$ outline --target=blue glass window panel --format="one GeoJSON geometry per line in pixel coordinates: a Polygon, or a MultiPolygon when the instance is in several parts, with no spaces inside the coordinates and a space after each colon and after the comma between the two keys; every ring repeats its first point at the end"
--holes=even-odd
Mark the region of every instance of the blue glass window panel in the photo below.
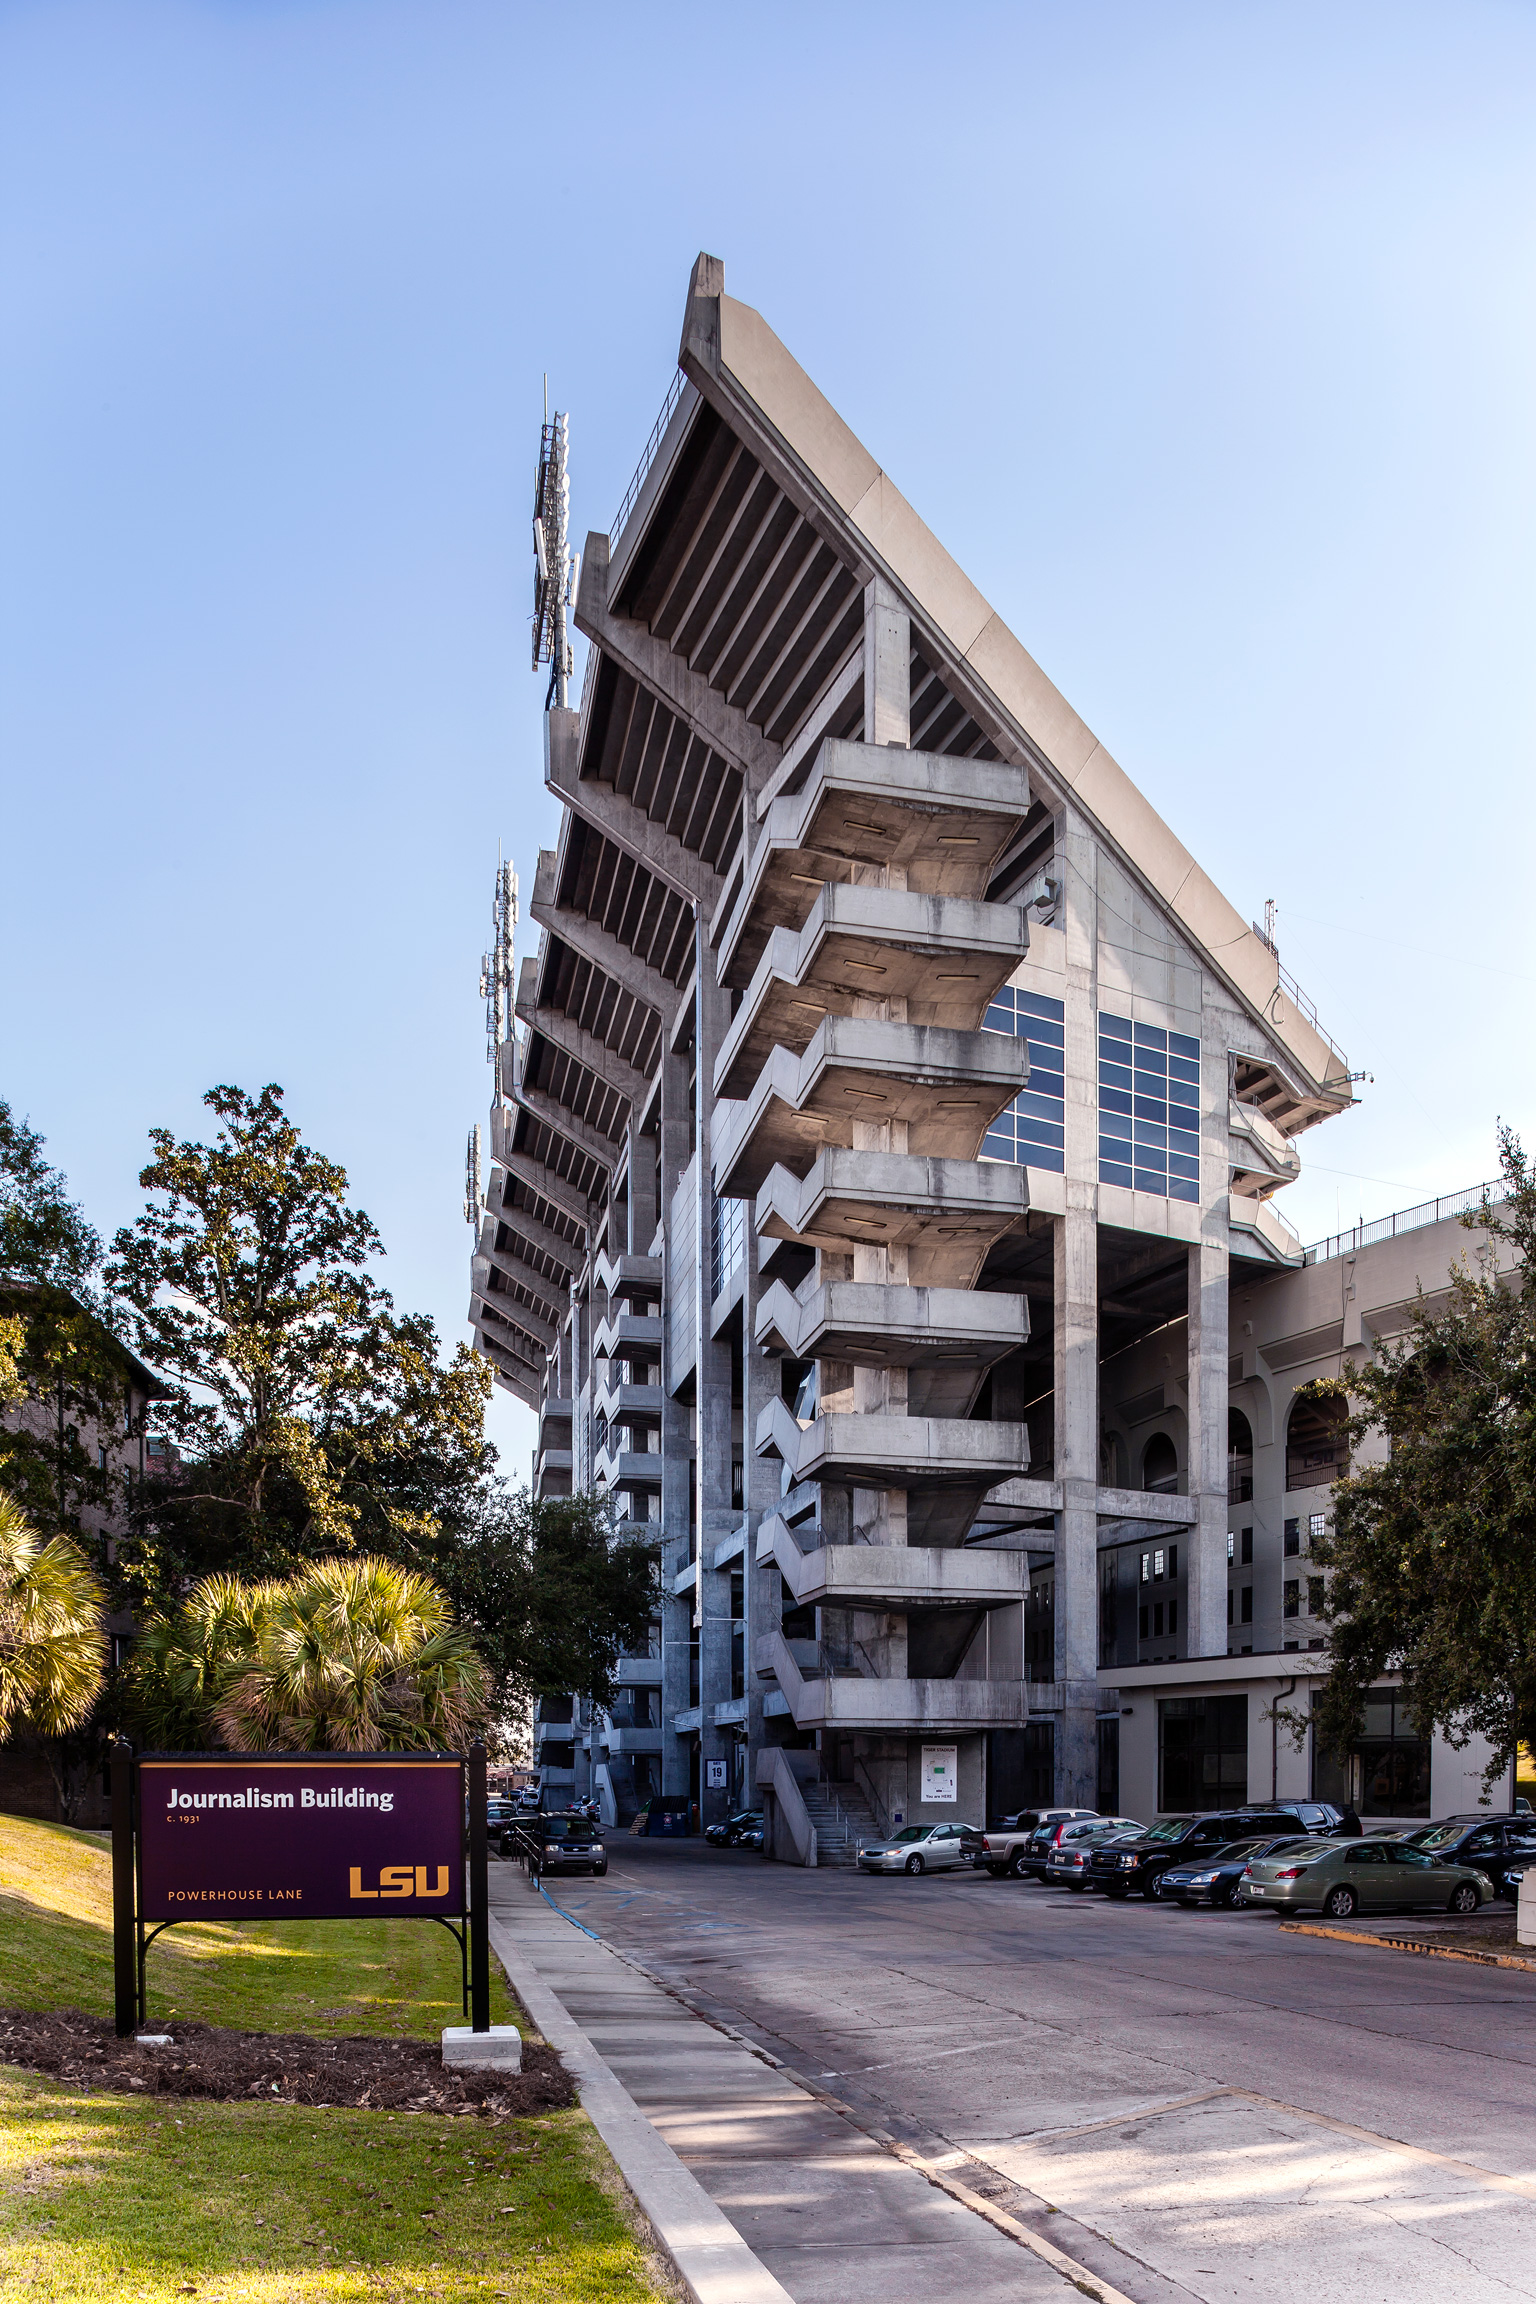
{"type": "Polygon", "coordinates": [[[1138,1147],[1146,1146],[1161,1152],[1167,1152],[1167,1132],[1165,1128],[1137,1119],[1134,1131],[1134,1141],[1138,1147]]]}
{"type": "Polygon", "coordinates": [[[1129,1116],[1132,1110],[1132,1098],[1129,1094],[1117,1089],[1105,1087],[1100,1090],[1099,1101],[1102,1109],[1122,1113],[1129,1116]]]}
{"type": "Polygon", "coordinates": [[[1132,1037],[1132,1027],[1129,1019],[1123,1018],[1108,1012],[1101,1011],[1098,1018],[1100,1033],[1129,1042],[1132,1037]]]}
{"type": "Polygon", "coordinates": [[[1101,1182],[1132,1188],[1134,1174],[1130,1168],[1108,1161],[1101,1156],[1100,1171],[1101,1182]]]}
{"type": "Polygon", "coordinates": [[[1182,1201],[1198,1203],[1199,1191],[1197,1184],[1180,1180],[1172,1180],[1168,1188],[1169,1196],[1182,1201]]]}
{"type": "Polygon", "coordinates": [[[1200,1053],[1200,1045],[1198,1039],[1187,1035],[1169,1032],[1167,1042],[1170,1052],[1183,1057],[1198,1060],[1200,1053]]]}
{"type": "Polygon", "coordinates": [[[1099,1119],[1100,1138],[1106,1137],[1123,1138],[1129,1142],[1132,1135],[1132,1124],[1130,1120],[1121,1116],[1107,1112],[1101,1111],[1099,1119]]]}
{"type": "Polygon", "coordinates": [[[1170,1076],[1198,1083],[1200,1070],[1198,1062],[1170,1054],[1168,1061],[1170,1076]]]}
{"type": "Polygon", "coordinates": [[[1005,1132],[995,1126],[988,1131],[983,1141],[982,1151],[984,1155],[1012,1160],[1014,1155],[1014,1137],[1011,1124],[1005,1132]]]}
{"type": "Polygon", "coordinates": [[[1111,1086],[1130,1090],[1133,1083],[1133,1075],[1131,1067],[1112,1063],[1101,1057],[1099,1070],[1100,1086],[1111,1086]]]}
{"type": "Polygon", "coordinates": [[[1166,1196],[1166,1176],[1161,1172],[1152,1172],[1137,1168],[1134,1172],[1134,1189],[1157,1195],[1166,1196]]]}
{"type": "Polygon", "coordinates": [[[1063,1118],[1062,1100],[1058,1097],[1043,1096],[1027,1090],[1014,1100],[1013,1110],[1021,1114],[1029,1114],[1039,1119],[1060,1123],[1063,1118]]]}
{"type": "Polygon", "coordinates": [[[1170,1151],[1168,1164],[1170,1176],[1193,1180],[1198,1184],[1199,1172],[1199,1164],[1197,1159],[1193,1159],[1174,1151],[1170,1151]]]}
{"type": "Polygon", "coordinates": [[[1064,1019],[1064,1003],[1060,1001],[1022,989],[1014,988],[1014,995],[1020,1009],[1030,1015],[1052,1019],[1059,1023],[1064,1019]]]}
{"type": "Polygon", "coordinates": [[[1199,1095],[1197,1087],[1183,1081],[1171,1079],[1168,1083],[1168,1094],[1170,1103],[1191,1108],[1198,1109],[1199,1095]]]}
{"type": "Polygon", "coordinates": [[[1011,1009],[1004,1008],[999,1002],[994,1001],[988,1007],[982,1028],[1011,1035],[1013,1031],[1014,1019],[1011,1009]]]}
{"type": "Polygon", "coordinates": [[[1186,1124],[1187,1116],[1178,1108],[1170,1108],[1170,1141],[1179,1149],[1187,1151],[1197,1150],[1199,1141],[1198,1129],[1186,1124]]]}
{"type": "Polygon", "coordinates": [[[1166,1051],[1168,1046],[1168,1036],[1165,1029],[1137,1022],[1134,1027],[1134,1039],[1137,1046],[1166,1051]]]}
{"type": "Polygon", "coordinates": [[[1064,1148],[1064,1130],[1062,1125],[1027,1117],[1020,1117],[1016,1124],[1018,1137],[1021,1144],[1044,1145],[1060,1149],[1064,1148]]]}
{"type": "Polygon", "coordinates": [[[1031,1147],[1027,1165],[1046,1171],[1064,1174],[1064,1153],[1043,1147],[1031,1147]]]}
{"type": "Polygon", "coordinates": [[[1063,1054],[1061,1049],[1029,1039],[1026,1043],[1029,1051],[1032,1070],[1037,1069],[1056,1085],[1054,1091],[1061,1094],[1064,1077],[1063,1068],[1063,1054]]]}
{"type": "Polygon", "coordinates": [[[1167,1118],[1167,1107],[1165,1101],[1138,1095],[1134,1099],[1134,1114],[1139,1119],[1144,1119],[1166,1124],[1167,1118]]]}
{"type": "Polygon", "coordinates": [[[1138,1067],[1135,1074],[1134,1087],[1138,1094],[1155,1098],[1160,1101],[1166,1100],[1167,1092],[1167,1083],[1160,1076],[1138,1067]]]}

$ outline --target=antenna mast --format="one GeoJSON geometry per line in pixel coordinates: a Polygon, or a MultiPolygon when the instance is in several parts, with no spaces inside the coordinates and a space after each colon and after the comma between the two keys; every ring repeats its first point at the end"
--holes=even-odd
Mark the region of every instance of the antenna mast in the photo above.
{"type": "Polygon", "coordinates": [[[546,417],[542,427],[533,512],[535,567],[532,660],[534,670],[547,663],[552,667],[545,707],[567,708],[573,653],[567,631],[567,617],[575,596],[579,560],[569,552],[569,416],[559,412],[549,420],[546,388],[546,417]]]}
{"type": "Polygon", "coordinates": [[[464,1213],[467,1222],[478,1234],[482,1205],[481,1164],[482,1139],[480,1125],[476,1123],[470,1133],[467,1144],[464,1213]]]}
{"type": "Polygon", "coordinates": [[[499,1063],[500,1050],[511,1034],[513,1013],[513,980],[515,931],[519,915],[518,881],[513,861],[499,857],[492,906],[493,943],[490,951],[482,955],[479,989],[486,1006],[487,1062],[496,1067],[496,1093],[503,1094],[499,1063]]]}

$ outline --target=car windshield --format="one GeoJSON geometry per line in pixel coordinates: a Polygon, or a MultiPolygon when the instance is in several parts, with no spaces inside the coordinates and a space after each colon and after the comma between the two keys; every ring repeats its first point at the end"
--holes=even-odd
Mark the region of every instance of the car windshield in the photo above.
{"type": "Polygon", "coordinates": [[[1144,1836],[1148,1840],[1163,1843],[1180,1840],[1195,1819],[1187,1817],[1178,1817],[1164,1820],[1148,1830],[1144,1836]]]}
{"type": "Polygon", "coordinates": [[[1469,1828],[1465,1824],[1447,1823],[1413,1835],[1413,1839],[1420,1848],[1433,1851],[1453,1845],[1462,1838],[1469,1828]]]}
{"type": "Polygon", "coordinates": [[[558,1841],[574,1838],[586,1839],[591,1837],[593,1828],[583,1821],[564,1817],[552,1817],[544,1820],[543,1828],[545,1840],[558,1841]]]}

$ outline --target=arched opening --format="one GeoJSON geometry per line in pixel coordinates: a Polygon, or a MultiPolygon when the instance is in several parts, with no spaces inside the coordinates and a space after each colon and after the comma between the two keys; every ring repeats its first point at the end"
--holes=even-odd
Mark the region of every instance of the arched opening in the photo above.
{"type": "Polygon", "coordinates": [[[1144,1450],[1142,1487],[1145,1493],[1178,1493],[1178,1472],[1177,1453],[1173,1441],[1166,1433],[1156,1433],[1149,1439],[1144,1450]]]}
{"type": "Polygon", "coordinates": [[[1342,1398],[1302,1394],[1294,1400],[1286,1435],[1286,1491],[1328,1485],[1347,1470],[1348,1452],[1345,1432],[1348,1410],[1342,1398]]]}
{"type": "Polygon", "coordinates": [[[1253,1437],[1247,1417],[1239,1408],[1229,1408],[1228,1423],[1228,1482],[1227,1493],[1229,1503],[1249,1502],[1253,1495],[1253,1437]]]}

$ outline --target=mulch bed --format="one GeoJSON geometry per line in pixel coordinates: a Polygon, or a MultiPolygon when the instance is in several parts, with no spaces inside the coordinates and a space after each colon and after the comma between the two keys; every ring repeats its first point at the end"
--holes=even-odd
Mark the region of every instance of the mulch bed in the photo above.
{"type": "Polygon", "coordinates": [[[498,2117],[521,2116],[566,2107],[577,2101],[573,2083],[552,2048],[524,2041],[519,2075],[445,2070],[437,2045],[375,2038],[263,2034],[179,2021],[147,2028],[169,2030],[174,2045],[153,2049],[116,2036],[111,2022],[79,2011],[39,2012],[0,2009],[0,2061],[34,2070],[86,2090],[245,2102],[252,2101],[498,2117]]]}

